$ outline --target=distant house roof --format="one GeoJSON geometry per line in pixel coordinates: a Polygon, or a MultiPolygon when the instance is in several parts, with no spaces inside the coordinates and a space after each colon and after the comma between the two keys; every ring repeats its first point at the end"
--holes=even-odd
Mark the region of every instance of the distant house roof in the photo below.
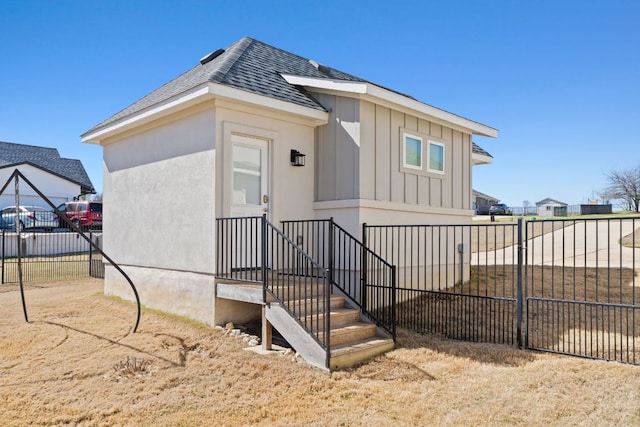
{"type": "Polygon", "coordinates": [[[493,158],[493,156],[481,147],[474,142],[472,142],[472,151],[474,154],[478,154],[489,157],[493,158]]]}
{"type": "Polygon", "coordinates": [[[453,120],[457,120],[487,136],[497,136],[496,130],[417,101],[410,96],[393,91],[360,78],[272,46],[249,37],[244,37],[224,50],[220,49],[201,59],[199,64],[100,123],[82,135],[84,141],[96,141],[95,136],[105,128],[119,123],[139,114],[143,114],[161,105],[165,105],[188,95],[201,96],[191,92],[210,84],[216,84],[263,96],[320,112],[326,114],[326,110],[304,87],[323,87],[329,85],[346,86],[361,93],[362,87],[354,89],[348,85],[353,83],[371,85],[408,103],[432,112],[439,112],[453,120]]]}
{"type": "Polygon", "coordinates": [[[0,168],[6,168],[23,164],[30,164],[34,166],[77,184],[81,187],[81,194],[96,193],[93,185],[80,160],[61,158],[57,149],[53,148],[35,146],[5,142],[0,141],[0,168]]]}
{"type": "Polygon", "coordinates": [[[563,206],[569,206],[565,203],[551,198],[546,198],[538,202],[536,202],[536,206],[539,206],[549,204],[553,204],[563,206]]]}
{"type": "Polygon", "coordinates": [[[473,196],[477,198],[481,198],[491,202],[491,203],[495,203],[499,202],[499,199],[489,195],[485,194],[474,189],[473,191],[472,189],[473,196]]]}

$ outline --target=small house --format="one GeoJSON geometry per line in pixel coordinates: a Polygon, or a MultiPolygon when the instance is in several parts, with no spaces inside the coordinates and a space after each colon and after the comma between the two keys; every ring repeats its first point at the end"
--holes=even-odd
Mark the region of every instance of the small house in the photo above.
{"type": "MultiPolygon", "coordinates": [[[[134,281],[146,305],[214,324],[243,320],[260,313],[279,328],[286,328],[285,315],[277,316],[268,298],[277,298],[274,287],[250,297],[248,289],[229,288],[221,273],[259,276],[266,283],[276,272],[281,281],[299,275],[300,268],[277,269],[275,263],[308,258],[310,250],[294,258],[289,254],[312,241],[319,248],[329,236],[324,230],[317,233],[284,231],[291,220],[332,221],[354,240],[359,238],[362,223],[470,223],[474,213],[472,202],[472,165],[490,158],[473,147],[472,136],[498,137],[494,128],[424,103],[412,97],[254,39],[247,36],[202,58],[194,67],[82,134],[83,141],[103,146],[105,219],[104,247],[134,281]],[[262,244],[268,237],[250,218],[265,218],[282,245],[297,246],[286,250],[262,244]],[[258,302],[258,311],[254,310],[246,302],[258,302]],[[235,237],[219,244],[229,232],[235,237]],[[222,259],[234,264],[227,270],[222,259]],[[239,240],[248,242],[238,250],[239,240]]],[[[126,284],[113,268],[106,267],[105,292],[129,298],[126,284]]],[[[318,278],[325,268],[315,263],[306,277],[318,278]]],[[[318,341],[324,332],[319,331],[313,340],[318,341]]]]}
{"type": "Polygon", "coordinates": [[[549,198],[546,198],[536,203],[537,215],[550,217],[555,216],[567,216],[568,210],[568,204],[549,198]]]}
{"type": "MultiPolygon", "coordinates": [[[[87,173],[80,160],[63,158],[59,156],[58,149],[6,142],[0,142],[0,186],[5,184],[16,168],[20,170],[26,178],[56,205],[75,199],[88,194],[94,194],[95,190],[87,173]]],[[[27,184],[20,184],[20,205],[27,206],[37,206],[49,209],[50,207],[27,184]]],[[[0,208],[15,205],[15,189],[14,185],[9,185],[0,197],[0,208]]]]}

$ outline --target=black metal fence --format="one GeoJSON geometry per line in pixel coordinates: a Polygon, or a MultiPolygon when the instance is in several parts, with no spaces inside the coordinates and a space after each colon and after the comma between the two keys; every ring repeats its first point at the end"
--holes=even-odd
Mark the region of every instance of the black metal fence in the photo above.
{"type": "MultiPolygon", "coordinates": [[[[423,333],[435,333],[462,340],[502,343],[514,343],[518,340],[516,285],[515,272],[508,271],[498,254],[494,252],[491,266],[487,260],[484,270],[477,268],[481,256],[485,256],[495,249],[496,242],[517,241],[517,225],[500,223],[477,225],[399,225],[376,226],[364,225],[363,234],[369,248],[397,267],[397,318],[398,326],[423,333]]],[[[517,247],[511,247],[507,252],[513,257],[517,251],[517,247]]]]}
{"type": "Polygon", "coordinates": [[[526,230],[527,252],[527,263],[525,277],[526,346],[533,349],[636,364],[640,364],[640,295],[636,273],[640,260],[640,234],[636,232],[640,224],[640,218],[603,218],[592,219],[531,222],[526,230]]]}
{"type": "MultiPolygon", "coordinates": [[[[104,266],[101,254],[97,251],[83,238],[78,233],[65,230],[47,231],[35,230],[18,233],[2,229],[0,236],[0,267],[1,283],[18,283],[20,272],[24,282],[39,282],[72,279],[86,277],[104,278],[104,266]],[[21,258],[17,257],[20,249],[21,258]]],[[[102,232],[89,232],[88,237],[101,248],[102,242],[102,232]]]]}
{"type": "Polygon", "coordinates": [[[420,332],[438,333],[452,338],[481,342],[514,344],[531,349],[639,364],[640,304],[635,273],[639,260],[640,238],[635,231],[640,225],[640,218],[611,218],[528,221],[521,219],[516,223],[501,223],[458,225],[364,226],[363,234],[368,247],[397,267],[397,325],[420,332]]]}

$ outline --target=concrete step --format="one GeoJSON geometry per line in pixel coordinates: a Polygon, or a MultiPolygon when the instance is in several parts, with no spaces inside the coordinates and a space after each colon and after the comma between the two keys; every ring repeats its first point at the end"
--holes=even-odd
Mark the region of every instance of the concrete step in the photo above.
{"type": "Polygon", "coordinates": [[[354,343],[332,346],[330,358],[330,370],[345,368],[369,359],[389,351],[393,350],[394,346],[393,340],[379,337],[374,337],[359,341],[354,343]]]}
{"type": "MultiPolygon", "coordinates": [[[[254,303],[261,304],[263,296],[262,285],[258,283],[225,281],[225,279],[217,279],[217,296],[221,298],[254,303]]],[[[284,300],[292,300],[319,299],[323,300],[326,293],[326,286],[315,283],[293,282],[289,284],[280,283],[270,288],[273,292],[284,300]]],[[[272,302],[276,300],[267,292],[267,302],[272,302]]]]}

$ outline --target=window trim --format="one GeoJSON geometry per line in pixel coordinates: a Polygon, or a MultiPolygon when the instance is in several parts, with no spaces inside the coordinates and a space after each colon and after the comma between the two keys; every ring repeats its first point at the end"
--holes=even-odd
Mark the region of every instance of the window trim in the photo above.
{"type": "Polygon", "coordinates": [[[428,139],[427,142],[427,172],[432,173],[443,175],[445,174],[446,152],[446,148],[444,143],[428,139]],[[434,169],[431,168],[431,145],[439,146],[442,151],[442,170],[434,169]]]}
{"type": "Polygon", "coordinates": [[[402,132],[402,163],[403,167],[408,169],[420,171],[424,171],[424,160],[423,162],[424,152],[423,148],[424,144],[424,138],[408,132],[402,132]],[[420,142],[419,149],[420,153],[419,157],[420,165],[414,165],[407,163],[407,137],[420,142]]]}

